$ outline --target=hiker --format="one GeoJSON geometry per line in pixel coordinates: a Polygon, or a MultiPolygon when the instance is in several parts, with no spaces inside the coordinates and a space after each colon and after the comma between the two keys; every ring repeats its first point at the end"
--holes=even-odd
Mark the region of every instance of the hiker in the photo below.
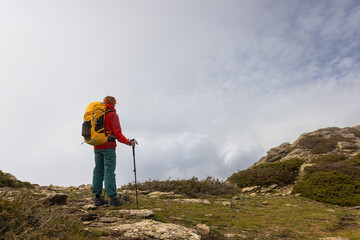
{"type": "Polygon", "coordinates": [[[116,164],[116,154],[115,150],[117,145],[116,140],[121,143],[126,144],[130,146],[135,146],[136,141],[127,139],[122,133],[118,115],[115,110],[116,100],[113,96],[106,96],[103,101],[106,105],[107,111],[105,117],[105,133],[110,135],[107,142],[101,145],[94,147],[95,159],[95,167],[93,171],[93,180],[92,184],[93,188],[93,193],[95,196],[94,202],[96,206],[99,206],[107,204],[111,206],[116,207],[122,205],[122,201],[117,197],[115,174],[116,164]],[[105,184],[105,190],[108,196],[111,198],[110,203],[101,196],[102,191],[103,187],[103,180],[105,184]]]}

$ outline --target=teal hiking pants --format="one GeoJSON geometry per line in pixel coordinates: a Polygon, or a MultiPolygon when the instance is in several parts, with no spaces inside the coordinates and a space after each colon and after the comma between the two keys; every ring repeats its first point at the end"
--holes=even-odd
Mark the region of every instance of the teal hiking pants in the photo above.
{"type": "Polygon", "coordinates": [[[94,150],[95,154],[95,167],[93,173],[93,184],[92,182],[93,190],[93,195],[101,195],[103,187],[103,182],[105,182],[105,190],[107,194],[111,199],[115,199],[117,197],[116,186],[115,174],[116,164],[116,156],[115,149],[111,148],[112,149],[98,149],[94,150]]]}

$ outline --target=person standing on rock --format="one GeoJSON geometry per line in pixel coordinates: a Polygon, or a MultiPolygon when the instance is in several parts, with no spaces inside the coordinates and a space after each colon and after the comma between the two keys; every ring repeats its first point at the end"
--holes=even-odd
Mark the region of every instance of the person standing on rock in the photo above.
{"type": "Polygon", "coordinates": [[[117,197],[115,174],[116,164],[116,140],[121,143],[126,144],[130,146],[135,146],[135,139],[131,140],[127,139],[122,133],[118,115],[115,110],[116,100],[113,96],[106,96],[103,101],[106,105],[108,111],[105,116],[105,132],[110,135],[108,142],[99,146],[94,146],[95,160],[95,167],[93,171],[93,180],[92,184],[93,188],[93,193],[95,196],[94,202],[96,206],[99,206],[107,204],[111,206],[116,207],[122,205],[122,201],[117,197]],[[105,184],[105,190],[108,196],[111,198],[110,203],[101,196],[102,191],[103,187],[103,181],[105,184]]]}

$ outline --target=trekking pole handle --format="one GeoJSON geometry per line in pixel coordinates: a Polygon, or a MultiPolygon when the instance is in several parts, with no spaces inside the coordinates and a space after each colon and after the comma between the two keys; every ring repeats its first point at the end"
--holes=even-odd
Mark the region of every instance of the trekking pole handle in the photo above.
{"type": "MultiPolygon", "coordinates": [[[[131,142],[135,142],[136,145],[138,145],[138,143],[135,139],[131,139],[129,142],[129,145],[131,145],[131,142]]],[[[133,148],[135,147],[134,145],[133,148]]]]}

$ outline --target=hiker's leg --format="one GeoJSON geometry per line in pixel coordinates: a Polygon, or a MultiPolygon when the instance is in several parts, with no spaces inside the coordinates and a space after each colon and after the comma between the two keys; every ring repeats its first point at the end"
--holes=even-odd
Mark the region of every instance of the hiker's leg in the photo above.
{"type": "Polygon", "coordinates": [[[101,149],[94,151],[95,155],[95,167],[93,171],[93,181],[92,185],[93,189],[93,194],[96,195],[101,195],[103,187],[104,175],[104,156],[101,149]]]}
{"type": "Polygon", "coordinates": [[[115,199],[117,197],[116,186],[115,174],[116,164],[116,154],[115,149],[108,149],[104,150],[104,169],[105,177],[104,175],[105,185],[105,189],[107,194],[111,199],[115,199]]]}

